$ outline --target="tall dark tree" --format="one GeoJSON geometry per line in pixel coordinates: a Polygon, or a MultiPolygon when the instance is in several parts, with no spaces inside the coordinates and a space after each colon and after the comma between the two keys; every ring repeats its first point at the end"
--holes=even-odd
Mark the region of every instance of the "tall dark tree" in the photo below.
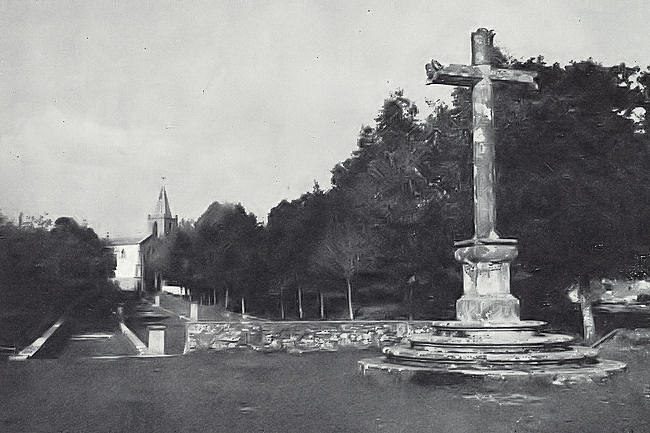
{"type": "Polygon", "coordinates": [[[312,263],[315,268],[330,273],[333,277],[345,280],[348,314],[349,320],[354,320],[353,293],[352,280],[361,272],[370,270],[375,266],[376,254],[372,238],[362,225],[356,224],[349,220],[342,221],[332,220],[324,236],[312,257],[312,263]]]}
{"type": "MultiPolygon", "coordinates": [[[[414,296],[432,296],[434,282],[441,282],[440,287],[448,287],[447,281],[449,273],[444,270],[451,264],[450,248],[456,223],[463,203],[459,191],[467,195],[466,178],[459,182],[459,163],[454,159],[455,153],[464,152],[465,136],[449,126],[452,116],[446,106],[440,106],[436,117],[426,123],[417,120],[418,109],[400,90],[386,98],[373,127],[367,126],[362,128],[358,142],[358,148],[350,159],[334,168],[332,181],[335,187],[331,192],[354,213],[357,220],[372,228],[379,245],[378,256],[385,281],[393,287],[393,292],[402,292],[403,300],[412,316],[412,306],[422,302],[414,302],[414,296]],[[456,151],[449,156],[449,149],[456,151]]],[[[448,300],[435,296],[443,310],[448,300]]]]}
{"type": "Polygon", "coordinates": [[[196,222],[196,233],[192,266],[194,273],[194,288],[209,293],[218,288],[239,301],[261,291],[263,282],[260,277],[262,270],[260,266],[262,262],[260,255],[259,246],[262,242],[262,229],[253,213],[247,213],[242,205],[223,204],[214,201],[196,222]]]}
{"type": "Polygon", "coordinates": [[[302,298],[305,291],[312,291],[314,284],[312,284],[317,277],[311,273],[309,258],[324,230],[329,212],[328,207],[328,200],[316,182],[312,192],[303,194],[300,198],[291,202],[283,201],[270,211],[266,228],[266,241],[264,255],[266,259],[269,282],[269,303],[276,299],[279,304],[280,316],[285,319],[288,300],[293,298],[292,294],[296,293],[300,311],[302,306],[302,298]]]}

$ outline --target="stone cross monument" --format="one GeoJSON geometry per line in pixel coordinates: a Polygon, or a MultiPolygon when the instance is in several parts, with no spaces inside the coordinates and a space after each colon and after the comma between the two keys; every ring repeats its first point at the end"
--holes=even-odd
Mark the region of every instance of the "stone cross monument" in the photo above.
{"type": "Polygon", "coordinates": [[[548,377],[555,381],[563,377],[602,378],[625,368],[625,363],[597,358],[598,351],[588,347],[572,346],[573,336],[558,334],[549,334],[542,332],[545,322],[519,319],[519,301],[510,294],[510,263],[517,257],[517,240],[500,238],[496,230],[495,193],[495,140],[492,85],[493,80],[521,83],[535,87],[535,73],[530,72],[495,68],[492,64],[494,32],[481,28],[472,34],[472,66],[454,65],[444,67],[435,60],[427,65],[427,84],[445,84],[472,87],[474,191],[474,235],[471,239],[455,243],[455,258],[462,263],[464,292],[458,301],[455,321],[432,321],[429,332],[414,334],[399,344],[383,348],[385,358],[371,358],[358,361],[362,372],[387,372],[406,376],[422,374],[457,373],[473,376],[487,375],[501,378],[508,375],[523,375],[548,377]]]}
{"type": "Polygon", "coordinates": [[[517,257],[517,240],[500,238],[496,230],[495,178],[495,135],[493,113],[493,80],[521,83],[537,88],[534,79],[537,74],[533,72],[496,68],[492,65],[494,32],[481,28],[471,34],[472,52],[472,66],[452,65],[444,67],[435,60],[426,65],[428,84],[443,84],[472,87],[474,194],[474,235],[471,239],[455,243],[455,258],[463,264],[463,296],[457,301],[456,312],[458,320],[468,322],[510,322],[519,320],[519,301],[510,294],[510,262],[517,257]]]}

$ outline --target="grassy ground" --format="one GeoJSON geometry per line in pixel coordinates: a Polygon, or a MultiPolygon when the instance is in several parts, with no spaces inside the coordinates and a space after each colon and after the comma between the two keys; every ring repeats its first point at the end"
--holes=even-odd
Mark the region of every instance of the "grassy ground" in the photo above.
{"type": "MultiPolygon", "coordinates": [[[[199,320],[208,320],[221,321],[238,320],[241,316],[238,314],[223,310],[219,305],[198,305],[198,314],[199,320]]],[[[160,299],[162,307],[175,312],[176,314],[188,317],[190,316],[190,302],[186,299],[179,296],[174,296],[163,292],[160,299]]],[[[153,301],[153,295],[149,295],[149,299],[153,301]]]]}
{"type": "Polygon", "coordinates": [[[80,360],[34,360],[22,363],[0,363],[0,432],[81,432],[85,433],[128,432],[517,432],[650,432],[650,351],[648,345],[634,346],[618,337],[606,344],[603,355],[629,362],[629,371],[601,384],[592,383],[572,386],[557,386],[526,382],[507,382],[443,381],[434,385],[374,379],[360,376],[357,371],[357,360],[374,354],[366,352],[319,353],[300,356],[281,354],[266,355],[248,352],[206,353],[160,359],[80,360]]]}

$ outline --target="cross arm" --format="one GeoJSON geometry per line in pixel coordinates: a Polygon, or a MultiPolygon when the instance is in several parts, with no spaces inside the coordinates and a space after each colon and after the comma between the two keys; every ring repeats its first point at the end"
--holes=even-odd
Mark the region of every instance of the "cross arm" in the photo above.
{"type": "Polygon", "coordinates": [[[494,81],[499,81],[516,82],[524,84],[528,84],[532,86],[537,90],[539,85],[534,81],[538,74],[537,72],[512,69],[492,68],[489,74],[489,78],[494,81]]]}
{"type": "Polygon", "coordinates": [[[537,72],[511,69],[492,68],[486,73],[477,66],[472,66],[452,64],[444,66],[435,60],[430,61],[432,62],[425,65],[427,76],[427,85],[432,84],[444,84],[457,86],[470,87],[486,77],[494,81],[499,81],[516,82],[531,85],[537,90],[538,87],[534,80],[538,76],[537,72]]]}
{"type": "Polygon", "coordinates": [[[445,67],[435,60],[432,60],[431,63],[426,64],[425,67],[427,75],[427,80],[426,84],[444,84],[458,86],[470,87],[472,86],[483,78],[483,74],[478,68],[471,66],[452,64],[445,67]]]}

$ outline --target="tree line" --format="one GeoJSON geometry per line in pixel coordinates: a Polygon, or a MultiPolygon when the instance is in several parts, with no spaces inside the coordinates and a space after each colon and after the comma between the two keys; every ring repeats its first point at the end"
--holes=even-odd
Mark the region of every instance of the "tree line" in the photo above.
{"type": "MultiPolygon", "coordinates": [[[[469,89],[457,88],[453,92],[451,105],[430,101],[433,113],[420,121],[418,107],[400,91],[393,92],[385,101],[372,125],[362,126],[353,155],[332,169],[331,189],[324,191],[318,184],[295,200],[284,200],[270,211],[265,227],[240,205],[214,202],[194,224],[186,224],[165,242],[155,265],[168,277],[198,293],[218,293],[217,298],[238,310],[244,297],[248,311],[280,318],[381,316],[442,317],[449,314],[461,290],[460,267],[453,259],[452,243],[472,236],[472,201],[471,96],[469,89]]],[[[501,66],[537,71],[541,87],[537,93],[519,86],[495,84],[495,111],[497,142],[497,217],[499,234],[520,239],[520,255],[512,274],[515,294],[522,295],[523,314],[534,314],[540,303],[551,303],[553,308],[563,308],[563,289],[569,281],[580,280],[584,285],[594,278],[615,275],[647,276],[647,265],[636,260],[650,249],[648,222],[650,197],[648,119],[650,73],[623,65],[605,67],[591,60],[550,66],[540,57],[521,62],[500,55],[501,66]]]]}
{"type": "MultiPolygon", "coordinates": [[[[172,236],[158,241],[150,264],[167,278],[188,287],[195,296],[213,296],[226,307],[276,318],[449,317],[461,290],[460,266],[453,259],[452,242],[472,236],[472,158],[471,95],[468,89],[456,88],[450,104],[429,101],[432,113],[421,120],[418,107],[400,90],[388,95],[372,124],[361,127],[352,156],[332,168],[331,188],[324,190],[318,184],[294,200],[283,200],[270,211],[265,226],[239,204],[213,202],[196,221],[184,221],[172,236]]],[[[622,64],[608,68],[591,60],[549,65],[540,57],[521,62],[497,53],[500,66],[537,71],[540,84],[538,93],[520,86],[495,83],[495,110],[497,145],[497,222],[500,235],[520,239],[520,255],[512,271],[513,292],[521,298],[523,317],[556,316],[565,309],[563,288],[573,280],[587,287],[591,280],[606,276],[647,277],[650,242],[650,199],[648,117],[650,98],[650,72],[622,64]]],[[[116,264],[94,232],[69,218],[60,218],[46,228],[0,221],[0,292],[4,306],[18,306],[45,298],[64,304],[89,287],[103,284],[116,264]]]]}
{"type": "Polygon", "coordinates": [[[74,219],[67,217],[57,218],[50,229],[32,225],[18,226],[0,216],[0,284],[4,303],[19,302],[26,297],[36,300],[43,294],[58,294],[67,299],[74,295],[70,292],[84,290],[87,286],[104,283],[115,268],[114,258],[107,251],[104,244],[91,228],[80,226],[74,219]]]}
{"type": "Polygon", "coordinates": [[[81,226],[71,218],[63,217],[43,225],[41,220],[33,219],[15,224],[8,221],[0,214],[0,315],[3,325],[0,335],[0,345],[14,344],[18,347],[42,332],[42,326],[48,325],[68,308],[87,298],[95,304],[110,295],[108,280],[116,266],[112,253],[90,228],[81,226]]]}

